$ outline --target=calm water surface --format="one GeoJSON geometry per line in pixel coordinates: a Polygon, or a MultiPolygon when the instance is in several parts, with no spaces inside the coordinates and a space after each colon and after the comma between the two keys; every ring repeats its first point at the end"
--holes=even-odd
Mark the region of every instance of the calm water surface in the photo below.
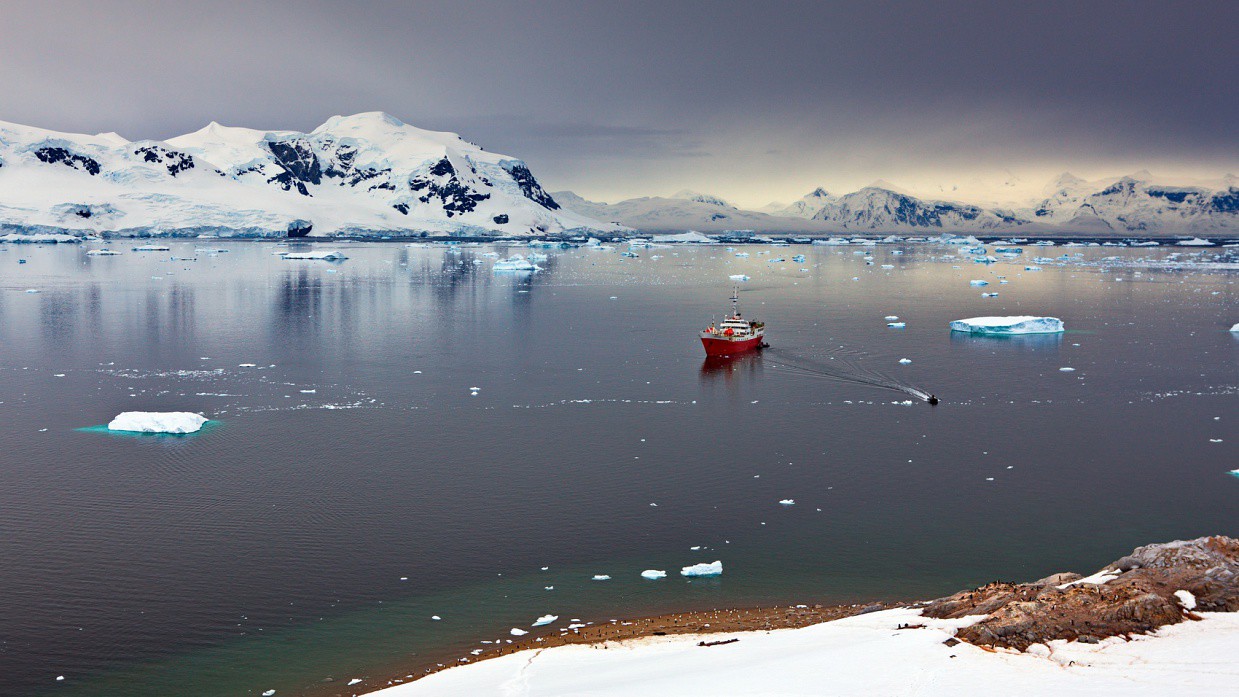
{"type": "Polygon", "coordinates": [[[345,244],[345,263],[282,261],[272,243],[172,242],[172,251],[89,257],[79,248],[0,245],[0,693],[8,695],[335,694],[352,677],[368,688],[429,662],[450,661],[547,613],[591,622],[699,607],[933,597],[994,579],[1028,580],[1061,570],[1090,572],[1138,544],[1215,533],[1239,534],[1239,392],[1239,341],[1226,330],[1239,319],[1236,272],[1093,266],[1102,256],[1162,258],[1172,250],[1087,249],[1079,263],[1025,273],[1033,247],[1017,262],[976,266],[946,246],[879,246],[872,267],[849,248],[752,246],[744,259],[719,248],[643,250],[637,260],[585,249],[556,253],[533,278],[490,273],[489,247],[453,252],[393,244],[345,244]],[[741,295],[745,314],[768,322],[772,352],[731,363],[705,364],[694,332],[724,311],[733,273],[752,276],[741,295]],[[81,430],[131,410],[197,410],[217,422],[192,437],[131,437],[81,430]],[[951,335],[948,321],[987,313],[1061,316],[1070,331],[1061,336],[996,339],[951,335]],[[906,395],[850,381],[809,377],[788,363],[915,384],[941,396],[941,406],[898,404],[906,395]],[[686,581],[678,568],[719,558],[726,567],[721,579],[686,581]],[[650,568],[670,571],[662,582],[639,578],[650,568]],[[908,322],[904,330],[887,329],[884,315],[908,322]],[[806,253],[804,264],[767,260],[806,253]]]}

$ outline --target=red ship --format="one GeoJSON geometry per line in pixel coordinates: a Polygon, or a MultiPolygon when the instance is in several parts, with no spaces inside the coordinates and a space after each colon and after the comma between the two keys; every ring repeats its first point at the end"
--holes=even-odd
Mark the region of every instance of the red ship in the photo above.
{"type": "Polygon", "coordinates": [[[732,306],[731,315],[717,325],[713,324],[701,331],[700,337],[707,356],[732,356],[759,349],[769,345],[764,343],[764,322],[744,320],[738,308],[738,287],[731,296],[732,306]]]}

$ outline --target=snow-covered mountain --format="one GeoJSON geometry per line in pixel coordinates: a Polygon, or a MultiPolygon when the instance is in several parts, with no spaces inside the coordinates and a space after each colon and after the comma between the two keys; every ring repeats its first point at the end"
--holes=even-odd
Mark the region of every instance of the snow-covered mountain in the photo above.
{"type": "Polygon", "coordinates": [[[206,233],[255,236],[358,234],[537,235],[571,232],[616,232],[621,228],[564,209],[545,192],[522,160],[485,151],[455,134],[418,129],[380,112],[333,117],[312,132],[264,131],[211,124],[201,130],[165,141],[129,141],[115,134],[86,135],[61,133],[0,122],[0,228],[5,232],[62,230],[130,235],[184,235],[206,233]]]}
{"type": "Polygon", "coordinates": [[[758,210],[771,215],[808,219],[812,219],[819,210],[837,201],[837,197],[827,192],[824,188],[818,187],[808,194],[789,205],[778,202],[773,202],[758,210]]]}
{"type": "Polygon", "coordinates": [[[818,231],[822,227],[802,219],[773,216],[760,212],[737,209],[714,197],[699,196],[708,199],[648,197],[630,199],[611,204],[589,201],[568,190],[551,194],[564,208],[598,220],[612,222],[644,232],[679,232],[689,230],[709,232],[742,231],[748,230],[785,233],[818,231]]]}
{"type": "Polygon", "coordinates": [[[989,210],[970,205],[943,201],[924,201],[905,193],[872,185],[827,202],[812,216],[812,220],[824,223],[830,229],[842,231],[920,231],[929,230],[982,232],[1014,230],[1030,223],[1009,211],[989,210]]]}
{"type": "Polygon", "coordinates": [[[1123,177],[1089,182],[1065,172],[1046,187],[1044,199],[1029,211],[1031,219],[1061,227],[1089,232],[1154,233],[1160,232],[1202,234],[1239,232],[1239,178],[1229,175],[1217,180],[1168,183],[1145,171],[1123,177]]]}

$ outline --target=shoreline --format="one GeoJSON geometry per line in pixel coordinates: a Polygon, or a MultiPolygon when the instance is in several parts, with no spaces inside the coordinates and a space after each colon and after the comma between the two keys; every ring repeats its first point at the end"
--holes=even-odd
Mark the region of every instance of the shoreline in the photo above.
{"type": "Polygon", "coordinates": [[[375,685],[357,684],[365,690],[331,693],[341,697],[366,694],[376,694],[396,686],[405,685],[444,671],[522,652],[576,645],[590,646],[655,637],[710,636],[725,633],[744,633],[802,628],[880,611],[921,605],[921,602],[878,601],[873,603],[780,605],[688,611],[587,623],[572,623],[564,617],[552,625],[530,629],[528,635],[511,639],[511,643],[485,645],[478,654],[461,656],[451,663],[437,663],[394,675],[375,678],[375,685]],[[569,629],[568,624],[584,625],[569,629]]]}
{"type": "MultiPolygon", "coordinates": [[[[476,670],[478,664],[534,649],[532,656],[542,656],[542,649],[573,646],[642,648],[643,643],[632,640],[659,637],[702,637],[695,647],[711,647],[742,643],[741,656],[751,643],[723,635],[759,632],[766,638],[778,629],[795,630],[821,626],[820,635],[844,633],[867,623],[860,617],[882,612],[867,629],[883,636],[927,627],[944,636],[921,648],[918,660],[944,647],[984,654],[1048,657],[1061,650],[1087,655],[1143,637],[1152,638],[1161,628],[1199,623],[1206,613],[1239,613],[1239,539],[1216,536],[1142,546],[1089,576],[1064,571],[1027,583],[994,582],[933,600],[831,605],[801,605],[707,610],[592,623],[558,619],[552,624],[500,644],[490,642],[451,663],[443,663],[411,673],[378,679],[347,694],[367,694],[407,686],[452,667],[464,669],[451,680],[461,681],[502,672],[512,661],[476,670]],[[892,612],[904,621],[890,625],[892,612]],[[834,622],[857,617],[838,626],[834,622]]],[[[881,664],[882,656],[869,652],[862,658],[881,664]]],[[[568,671],[570,679],[580,681],[579,673],[568,671]]],[[[694,644],[675,642],[678,650],[694,644]]],[[[806,670],[799,662],[789,668],[806,670]]],[[[562,664],[558,680],[565,678],[562,664]]],[[[725,669],[736,671],[734,662],[725,669]]]]}

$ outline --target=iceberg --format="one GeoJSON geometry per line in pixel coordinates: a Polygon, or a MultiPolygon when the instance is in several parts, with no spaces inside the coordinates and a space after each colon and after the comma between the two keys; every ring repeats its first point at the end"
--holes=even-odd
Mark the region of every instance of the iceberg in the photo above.
{"type": "Polygon", "coordinates": [[[899,322],[888,322],[886,326],[889,328],[901,329],[906,327],[906,323],[901,321],[899,322]]]}
{"type": "Polygon", "coordinates": [[[722,562],[718,560],[711,563],[700,563],[682,568],[681,575],[688,577],[704,577],[717,576],[723,574],[722,562]]]}
{"type": "Polygon", "coordinates": [[[281,254],[280,257],[286,260],[314,260],[337,261],[348,259],[343,253],[338,251],[313,251],[309,252],[290,252],[281,254]]]}
{"type": "Polygon", "coordinates": [[[1239,333],[1239,323],[1234,324],[1229,331],[1233,333],[1239,333]]]}
{"type": "Polygon", "coordinates": [[[1064,331],[1064,325],[1060,319],[1052,317],[1022,316],[1004,316],[1000,317],[979,317],[957,320],[950,323],[951,331],[969,332],[974,334],[1005,335],[1059,333],[1064,331]]]}
{"type": "Polygon", "coordinates": [[[494,263],[492,270],[496,272],[510,271],[525,272],[535,272],[541,270],[539,266],[519,255],[514,255],[494,263]]]}
{"type": "Polygon", "coordinates": [[[795,499],[784,499],[779,501],[778,504],[786,506],[790,506],[795,504],[795,499]]]}
{"type": "Polygon", "coordinates": [[[751,279],[748,275],[740,274],[736,274],[734,275],[730,275],[729,278],[730,280],[738,282],[746,282],[751,279]]]}
{"type": "Polygon", "coordinates": [[[666,571],[649,569],[642,572],[641,576],[646,579],[651,580],[656,580],[667,577],[666,571]]]}
{"type": "Polygon", "coordinates": [[[611,576],[604,574],[598,574],[593,576],[591,580],[596,581],[606,581],[611,580],[611,576]]]}
{"type": "Polygon", "coordinates": [[[973,279],[975,280],[970,280],[970,286],[985,286],[989,285],[988,281],[983,280],[979,280],[973,279]]]}
{"type": "Polygon", "coordinates": [[[512,628],[509,633],[513,636],[522,636],[528,634],[528,632],[522,629],[516,628],[512,628]]]}
{"type": "Polygon", "coordinates": [[[538,619],[530,626],[535,627],[548,625],[558,620],[558,616],[550,614],[538,617],[538,619]]]}
{"type": "Polygon", "coordinates": [[[115,431],[150,433],[185,434],[198,432],[208,420],[199,414],[187,412],[143,412],[133,411],[120,413],[108,425],[108,430],[115,431]]]}

